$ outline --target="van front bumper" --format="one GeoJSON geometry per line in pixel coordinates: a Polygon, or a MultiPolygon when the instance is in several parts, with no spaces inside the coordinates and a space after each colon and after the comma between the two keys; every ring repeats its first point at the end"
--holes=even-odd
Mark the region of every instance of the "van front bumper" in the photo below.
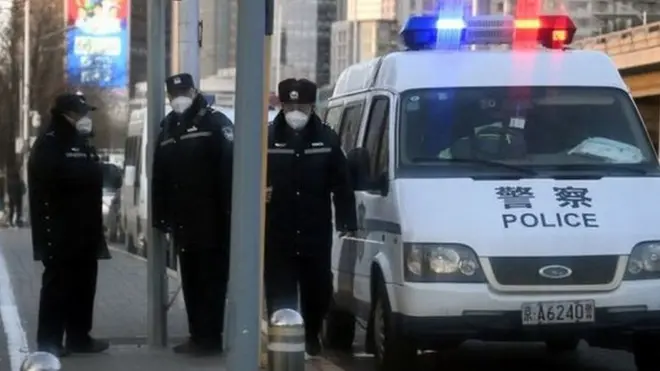
{"type": "Polygon", "coordinates": [[[399,332],[424,347],[448,341],[474,339],[501,341],[540,341],[556,337],[578,337],[586,340],[592,345],[607,347],[627,347],[631,336],[636,333],[655,334],[660,335],[660,280],[625,281],[616,290],[608,292],[533,293],[499,293],[490,290],[487,284],[448,284],[440,283],[422,284],[388,285],[388,291],[394,314],[394,322],[399,332]],[[553,301],[568,301],[573,300],[595,300],[595,323],[541,325],[533,326],[522,325],[522,303],[553,301]]]}

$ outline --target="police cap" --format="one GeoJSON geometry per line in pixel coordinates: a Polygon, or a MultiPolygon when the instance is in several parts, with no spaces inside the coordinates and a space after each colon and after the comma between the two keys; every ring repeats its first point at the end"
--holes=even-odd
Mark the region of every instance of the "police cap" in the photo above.
{"type": "Polygon", "coordinates": [[[281,81],[278,85],[278,97],[281,103],[313,104],[316,102],[317,88],[315,83],[306,79],[297,79],[292,78],[281,81]]]}
{"type": "Polygon", "coordinates": [[[91,111],[96,110],[96,107],[88,104],[85,98],[82,94],[67,93],[63,93],[56,97],[53,108],[53,110],[61,112],[74,112],[83,115],[85,115],[91,111]]]}
{"type": "Polygon", "coordinates": [[[181,73],[168,77],[165,81],[168,94],[173,95],[186,91],[195,87],[194,83],[193,78],[190,74],[186,73],[181,73]]]}

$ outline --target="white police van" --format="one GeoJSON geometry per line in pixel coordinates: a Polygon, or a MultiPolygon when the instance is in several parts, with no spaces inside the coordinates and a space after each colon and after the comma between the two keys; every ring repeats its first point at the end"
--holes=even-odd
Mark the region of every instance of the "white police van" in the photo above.
{"type": "Polygon", "coordinates": [[[408,49],[349,67],[340,75],[324,119],[339,133],[356,189],[359,232],[355,238],[336,238],[333,243],[334,302],[323,332],[326,346],[348,349],[354,340],[354,320],[367,327],[367,350],[375,354],[380,370],[400,370],[413,364],[418,350],[440,349],[469,339],[531,341],[544,341],[552,352],[574,350],[581,338],[592,345],[633,350],[639,370],[656,369],[654,352],[660,343],[660,231],[656,220],[660,206],[660,173],[658,161],[638,111],[613,62],[604,53],[567,49],[576,29],[566,16],[546,16],[524,20],[495,16],[453,20],[414,16],[401,32],[408,49]]]}

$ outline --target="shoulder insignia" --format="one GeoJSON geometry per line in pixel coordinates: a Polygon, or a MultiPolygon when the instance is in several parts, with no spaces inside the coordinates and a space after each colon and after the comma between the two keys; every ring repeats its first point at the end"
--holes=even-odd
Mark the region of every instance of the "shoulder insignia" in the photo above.
{"type": "Polygon", "coordinates": [[[233,127],[229,126],[225,126],[221,129],[222,131],[222,133],[225,138],[230,141],[233,141],[234,136],[233,131],[233,127]]]}

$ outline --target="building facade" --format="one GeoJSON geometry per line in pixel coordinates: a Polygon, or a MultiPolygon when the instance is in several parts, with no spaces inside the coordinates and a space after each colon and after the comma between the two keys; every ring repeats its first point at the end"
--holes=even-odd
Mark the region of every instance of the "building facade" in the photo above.
{"type": "Polygon", "coordinates": [[[341,21],[333,23],[332,28],[331,76],[330,81],[334,83],[344,69],[348,68],[350,65],[372,59],[398,49],[398,36],[399,26],[397,20],[381,20],[357,21],[341,21]]]}
{"type": "Polygon", "coordinates": [[[288,73],[277,73],[282,78],[293,77],[310,79],[320,85],[328,84],[330,80],[331,36],[331,27],[337,16],[337,5],[335,0],[282,0],[278,6],[282,6],[279,25],[276,31],[280,33],[278,46],[279,50],[275,50],[274,54],[279,56],[279,66],[288,73]]]}
{"type": "MultiPolygon", "coordinates": [[[[129,76],[130,97],[134,96],[136,83],[146,81],[147,79],[147,28],[147,0],[130,0],[131,9],[130,14],[130,45],[129,68],[129,76]]],[[[166,60],[165,62],[166,74],[170,75],[171,67],[171,7],[170,2],[166,2],[166,60]]]]}
{"type": "MultiPolygon", "coordinates": [[[[331,31],[331,44],[330,83],[334,83],[344,69],[353,64],[371,59],[397,49],[399,24],[397,20],[397,0],[341,0],[341,13],[338,12],[338,20],[333,23],[331,31]]],[[[417,1],[409,0],[408,5],[417,1]]],[[[400,0],[399,4],[405,2],[400,0]]]]}
{"type": "Polygon", "coordinates": [[[213,76],[218,70],[236,67],[236,46],[238,7],[237,0],[200,0],[200,19],[203,23],[203,41],[200,53],[200,71],[201,77],[213,76]]]}

